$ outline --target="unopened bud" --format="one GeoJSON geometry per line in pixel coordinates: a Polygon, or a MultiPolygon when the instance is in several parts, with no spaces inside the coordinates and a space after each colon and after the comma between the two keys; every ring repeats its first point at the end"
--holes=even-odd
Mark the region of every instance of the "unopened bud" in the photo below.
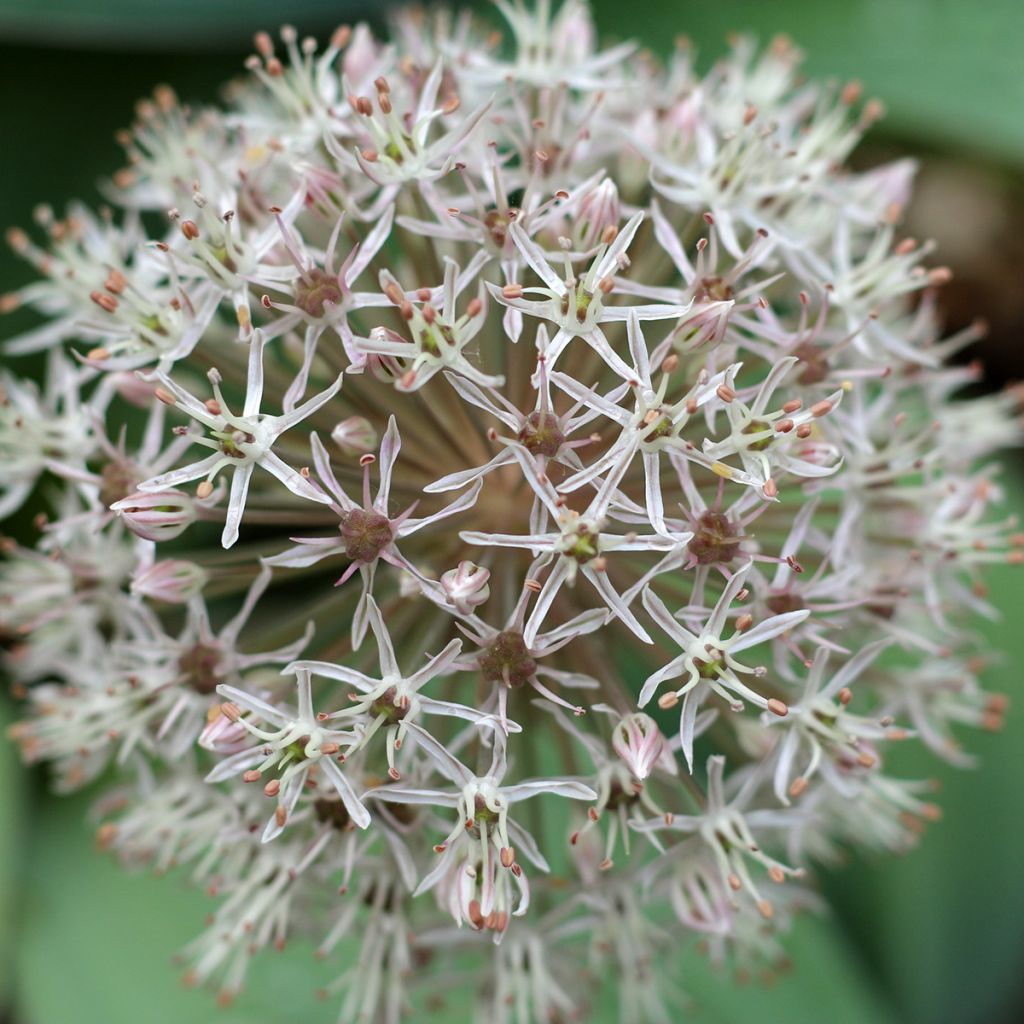
{"type": "Polygon", "coordinates": [[[130,589],[133,594],[165,603],[176,604],[185,603],[201,592],[207,581],[207,573],[197,564],[183,560],[170,559],[157,562],[133,577],[130,589]]]}
{"type": "Polygon", "coordinates": [[[331,433],[332,440],[337,444],[342,453],[348,456],[360,455],[376,449],[378,444],[378,437],[377,432],[369,420],[361,416],[354,416],[338,423],[333,429],[331,433]]]}
{"type": "Polygon", "coordinates": [[[170,540],[181,535],[196,518],[196,510],[192,497],[186,493],[173,488],[163,491],[148,493],[134,493],[110,506],[120,517],[129,530],[143,539],[158,542],[170,540]]]}
{"type": "Polygon", "coordinates": [[[612,738],[612,747],[638,781],[646,779],[656,765],[673,775],[678,771],[665,739],[656,722],[646,714],[639,712],[624,717],[615,727],[612,738]]]}
{"type": "Polygon", "coordinates": [[[472,613],[473,609],[486,602],[489,596],[488,582],[491,571],[465,559],[455,568],[444,573],[440,581],[448,600],[460,614],[467,615],[472,613]]]}

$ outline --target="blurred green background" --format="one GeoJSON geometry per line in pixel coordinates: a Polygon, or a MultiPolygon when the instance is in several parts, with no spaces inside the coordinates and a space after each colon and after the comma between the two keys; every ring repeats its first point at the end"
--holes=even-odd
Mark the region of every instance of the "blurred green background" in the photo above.
{"type": "MultiPolygon", "coordinates": [[[[692,37],[707,63],[722,51],[729,31],[752,31],[764,41],[784,31],[806,52],[809,76],[859,79],[889,110],[855,158],[863,166],[908,153],[922,158],[909,232],[939,241],[941,258],[956,274],[943,299],[951,330],[981,315],[991,323],[990,336],[963,357],[985,359],[988,388],[1024,377],[1024,6],[1019,0],[660,0],[594,0],[598,25],[607,37],[637,36],[661,51],[680,33],[692,37]]],[[[678,981],[695,999],[694,1021],[775,1024],[1018,1024],[1024,1014],[1024,712],[1017,711],[1002,734],[969,736],[982,767],[959,773],[910,754],[900,770],[941,780],[945,817],[904,861],[853,862],[823,882],[835,911],[828,920],[803,922],[792,941],[794,971],[771,987],[736,988],[709,974],[702,961],[685,960],[678,981]]],[[[305,947],[264,957],[245,996],[230,1010],[216,1009],[209,994],[180,989],[170,954],[201,927],[206,901],[177,880],[127,876],[94,850],[85,818],[89,800],[50,798],[42,774],[23,771],[8,743],[0,743],[0,1020],[12,1024],[165,1024],[176,1022],[243,1024],[333,1020],[334,1008],[316,1005],[314,990],[325,978],[305,947]]],[[[286,20],[323,37],[340,21],[382,16],[382,5],[351,0],[172,0],[0,0],[0,226],[28,223],[35,203],[60,205],[73,196],[99,201],[95,182],[120,164],[113,132],[130,121],[133,101],[164,80],[190,101],[212,101],[222,80],[240,70],[253,32],[286,20]]],[[[991,573],[993,599],[1005,612],[1003,622],[985,627],[992,646],[1007,656],[989,675],[990,688],[1019,695],[1024,633],[1019,627],[1024,579],[1005,567],[991,573]]],[[[0,293],[26,282],[30,273],[5,250],[0,252],[0,293]]],[[[1006,476],[1015,507],[1024,505],[1019,456],[1009,455],[1006,476]]],[[[12,712],[0,693],[0,720],[12,712]]],[[[1,326],[5,334],[19,326],[14,317],[1,326]]]]}

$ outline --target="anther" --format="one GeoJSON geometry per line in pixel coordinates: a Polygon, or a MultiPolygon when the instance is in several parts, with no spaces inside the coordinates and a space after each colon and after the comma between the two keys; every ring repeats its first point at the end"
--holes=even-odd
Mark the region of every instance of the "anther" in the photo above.
{"type": "Polygon", "coordinates": [[[94,291],[90,293],[90,299],[97,305],[105,311],[112,314],[118,309],[118,301],[111,295],[98,291],[94,291]]]}

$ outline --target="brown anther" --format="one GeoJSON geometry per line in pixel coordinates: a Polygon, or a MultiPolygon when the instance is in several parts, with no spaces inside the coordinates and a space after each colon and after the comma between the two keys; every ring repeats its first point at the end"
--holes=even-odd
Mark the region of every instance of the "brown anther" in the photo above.
{"type": "Polygon", "coordinates": [[[98,291],[92,291],[89,298],[97,305],[108,313],[114,313],[118,307],[118,301],[111,295],[98,291]]]}
{"type": "Polygon", "coordinates": [[[772,698],[767,701],[767,709],[773,714],[779,717],[785,717],[789,714],[789,709],[785,702],[777,698],[772,698]]]}
{"type": "Polygon", "coordinates": [[[758,111],[756,107],[752,105],[748,105],[744,111],[743,120],[744,126],[748,126],[756,119],[758,111]]]}
{"type": "Polygon", "coordinates": [[[933,269],[929,271],[928,276],[929,283],[934,286],[939,286],[947,284],[953,277],[952,271],[948,267],[942,266],[933,269]]]}
{"type": "Polygon", "coordinates": [[[852,106],[860,100],[863,92],[863,87],[859,81],[854,80],[846,84],[839,95],[842,103],[848,106],[852,106]]]}
{"type": "Polygon", "coordinates": [[[274,815],[276,823],[279,827],[283,827],[287,821],[287,811],[285,807],[279,804],[275,811],[275,815],[274,815]]]}
{"type": "Polygon", "coordinates": [[[763,492],[766,497],[771,498],[777,497],[778,493],[778,487],[776,482],[771,477],[765,481],[763,488],[763,492]]]}
{"type": "Polygon", "coordinates": [[[207,410],[213,415],[217,416],[221,414],[222,410],[219,402],[215,399],[212,398],[205,401],[204,404],[207,410]]]}
{"type": "Polygon", "coordinates": [[[369,163],[377,162],[379,155],[376,150],[370,149],[365,149],[360,152],[363,159],[369,163]]]}
{"type": "Polygon", "coordinates": [[[802,406],[802,401],[799,399],[795,399],[786,402],[782,408],[785,414],[790,415],[799,410],[802,406]]]}
{"type": "Polygon", "coordinates": [[[414,317],[415,313],[415,309],[412,303],[408,301],[404,301],[399,304],[399,314],[407,321],[411,321],[414,317]]]}
{"type": "Polygon", "coordinates": [[[601,242],[606,245],[610,245],[616,238],[619,232],[618,226],[609,223],[603,230],[601,236],[601,242]]]}
{"type": "Polygon", "coordinates": [[[775,426],[776,431],[780,433],[789,433],[794,427],[794,420],[786,418],[777,422],[775,426]]]}
{"type": "Polygon", "coordinates": [[[735,626],[737,632],[744,632],[750,628],[753,624],[753,616],[748,613],[740,616],[737,620],[735,626]]]}
{"type": "Polygon", "coordinates": [[[858,754],[857,761],[858,765],[864,768],[870,768],[874,766],[876,762],[876,758],[868,752],[865,751],[858,754]]]}
{"type": "Polygon", "coordinates": [[[359,463],[360,467],[365,468],[372,465],[376,462],[376,456],[371,453],[366,453],[359,457],[359,463]]]}
{"type": "Polygon", "coordinates": [[[191,220],[186,220],[181,223],[181,231],[185,238],[189,240],[194,240],[198,238],[200,233],[197,225],[191,220]]]}
{"type": "Polygon", "coordinates": [[[522,297],[524,289],[522,285],[517,283],[508,283],[502,289],[502,296],[507,299],[517,299],[522,297]]]}
{"type": "Polygon", "coordinates": [[[230,721],[235,722],[239,721],[241,715],[241,711],[238,706],[231,702],[225,702],[220,705],[220,713],[230,721]]]}
{"type": "Polygon", "coordinates": [[[106,849],[110,847],[117,835],[118,830],[116,824],[112,823],[104,823],[97,828],[96,837],[97,846],[101,849],[106,849]]]}
{"type": "Polygon", "coordinates": [[[339,744],[335,742],[329,742],[321,745],[320,752],[326,756],[332,756],[340,750],[339,744]]]}
{"type": "Polygon", "coordinates": [[[103,362],[111,357],[111,352],[103,346],[91,349],[87,354],[86,359],[92,362],[103,362]]]}
{"type": "Polygon", "coordinates": [[[770,901],[763,899],[758,901],[757,908],[760,914],[767,920],[772,918],[774,913],[773,907],[770,901]]]}
{"type": "Polygon", "coordinates": [[[827,400],[823,400],[812,405],[809,410],[814,417],[822,417],[832,411],[833,407],[833,403],[827,400]]]}
{"type": "Polygon", "coordinates": [[[662,372],[668,374],[675,372],[679,365],[679,357],[674,352],[665,358],[662,362],[661,367],[662,372]]]}
{"type": "Polygon", "coordinates": [[[246,783],[253,783],[259,781],[261,777],[261,772],[255,769],[246,770],[242,775],[242,780],[246,783]]]}
{"type": "Polygon", "coordinates": [[[213,492],[214,486],[210,480],[204,480],[199,483],[196,489],[196,494],[198,498],[202,500],[208,498],[213,492]]]}
{"type": "Polygon", "coordinates": [[[838,692],[837,697],[841,705],[845,706],[849,704],[853,696],[852,692],[849,687],[844,687],[838,692]]]}
{"type": "Polygon", "coordinates": [[[466,313],[471,319],[477,317],[482,312],[483,304],[479,298],[473,298],[467,305],[466,313]]]}
{"type": "Polygon", "coordinates": [[[123,273],[116,269],[111,269],[104,283],[104,288],[109,292],[116,295],[122,293],[127,286],[127,280],[123,273]]]}
{"type": "Polygon", "coordinates": [[[173,394],[161,387],[157,387],[154,391],[154,394],[157,399],[168,406],[174,406],[177,404],[177,400],[173,394]]]}
{"type": "Polygon", "coordinates": [[[603,295],[608,295],[614,290],[614,282],[613,278],[609,276],[605,276],[598,281],[598,286],[603,295]]]}
{"type": "Polygon", "coordinates": [[[730,403],[735,400],[736,396],[735,390],[726,384],[722,384],[716,389],[716,393],[723,402],[730,403]]]}
{"type": "Polygon", "coordinates": [[[812,431],[812,425],[804,423],[796,428],[796,434],[800,439],[805,439],[811,435],[812,431]]]}
{"type": "Polygon", "coordinates": [[[507,869],[510,868],[515,861],[515,852],[513,848],[509,847],[503,847],[500,851],[500,861],[503,867],[507,869]]]}
{"type": "Polygon", "coordinates": [[[727,882],[730,888],[734,891],[739,891],[742,886],[739,876],[734,873],[730,873],[727,877],[727,882]]]}
{"type": "Polygon", "coordinates": [[[773,865],[768,869],[768,874],[771,881],[777,884],[782,884],[785,880],[785,872],[777,865],[773,865]]]}
{"type": "Polygon", "coordinates": [[[264,786],[264,794],[268,797],[275,797],[280,790],[281,784],[279,779],[273,779],[264,786]]]}
{"type": "Polygon", "coordinates": [[[797,777],[791,784],[788,791],[790,796],[795,798],[800,796],[808,788],[808,782],[806,778],[802,777],[797,777]]]}

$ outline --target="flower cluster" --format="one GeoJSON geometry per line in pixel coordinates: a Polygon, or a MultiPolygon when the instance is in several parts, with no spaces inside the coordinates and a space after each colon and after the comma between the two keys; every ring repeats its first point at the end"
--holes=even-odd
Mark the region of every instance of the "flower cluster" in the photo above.
{"type": "Polygon", "coordinates": [[[128,163],[106,186],[115,212],[41,212],[38,231],[8,236],[40,278],[0,303],[41,313],[42,324],[5,342],[8,355],[43,353],[48,370],[41,384],[4,372],[0,408],[0,512],[36,511],[32,547],[7,540],[0,565],[0,625],[7,667],[28,710],[12,731],[29,762],[48,761],[62,791],[116,772],[116,790],[100,803],[100,842],[131,864],[182,865],[221,902],[186,955],[189,979],[233,997],[258,952],[304,934],[336,961],[341,1022],[388,1022],[470,977],[481,1021],[586,1020],[602,977],[617,977],[622,1022],[674,1021],[678,950],[693,939],[717,962],[771,970],[792,914],[815,904],[813,865],[850,846],[902,852],[937,814],[927,783],[888,774],[890,746],[911,738],[961,764],[960,726],[998,727],[1006,701],[983,691],[971,614],[990,614],[980,571],[1024,556],[987,454],[1020,438],[1016,395],[954,400],[975,373],[948,360],[979,332],[942,337],[933,295],[949,272],[924,264],[929,248],[898,233],[914,170],[907,162],[855,173],[844,160],[880,110],[853,85],[818,88],[799,79],[799,54],[784,40],[761,52],[742,40],[703,78],[684,45],[664,65],[629,44],[600,50],[584,3],[499,0],[506,36],[469,17],[403,12],[386,44],[364,27],[338,29],[324,48],[290,30],[258,36],[246,79],[231,84],[224,109],[188,107],[161,86],[122,136],[128,163]]]}

